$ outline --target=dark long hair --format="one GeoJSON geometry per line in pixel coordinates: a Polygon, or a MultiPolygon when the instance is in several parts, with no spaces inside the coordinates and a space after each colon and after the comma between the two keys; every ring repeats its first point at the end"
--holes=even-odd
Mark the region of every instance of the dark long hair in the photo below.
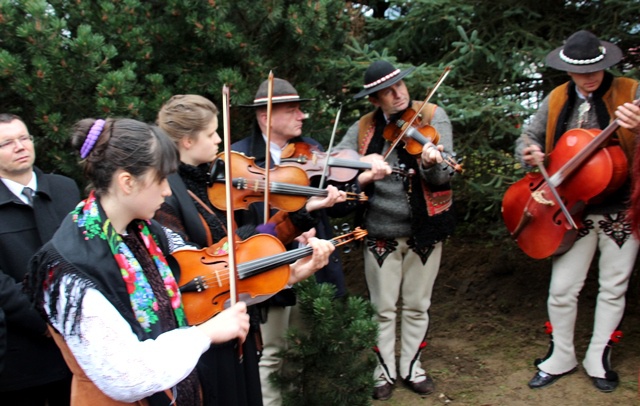
{"type": "MultiPolygon", "coordinates": [[[[156,126],[147,124],[133,119],[107,119],[105,124],[95,144],[86,158],[81,161],[85,176],[90,182],[88,187],[95,190],[97,197],[105,194],[111,183],[114,173],[119,169],[124,170],[137,177],[144,175],[150,169],[155,170],[156,180],[160,180],[177,170],[178,162],[178,152],[174,143],[163,130],[156,126]]],[[[86,140],[88,133],[97,120],[92,118],[82,120],[75,124],[72,130],[72,146],[80,151],[86,140]]]]}

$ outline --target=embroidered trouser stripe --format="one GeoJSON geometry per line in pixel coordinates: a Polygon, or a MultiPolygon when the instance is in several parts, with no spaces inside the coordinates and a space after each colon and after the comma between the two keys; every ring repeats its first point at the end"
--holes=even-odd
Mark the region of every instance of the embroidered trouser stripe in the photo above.
{"type": "MultiPolygon", "coordinates": [[[[409,247],[407,238],[399,238],[386,246],[392,247],[385,252],[384,260],[379,264],[380,253],[385,243],[373,244],[371,240],[364,246],[364,255],[365,273],[371,301],[376,311],[375,316],[379,326],[378,348],[380,357],[392,379],[396,379],[395,343],[396,339],[396,305],[401,297],[401,347],[399,365],[400,376],[405,377],[410,373],[411,362],[424,339],[429,325],[428,310],[430,306],[433,287],[439,269],[442,250],[442,244],[438,243],[424,265],[420,257],[409,247]]],[[[377,378],[381,373],[383,368],[379,367],[373,375],[377,378]]]]}
{"type": "Polygon", "coordinates": [[[570,250],[560,256],[554,257],[549,294],[547,305],[550,320],[553,327],[553,339],[554,345],[552,355],[537,367],[550,374],[558,374],[566,372],[577,365],[574,344],[574,330],[577,313],[579,294],[583,286],[592,260],[597,250],[601,250],[598,269],[599,292],[597,298],[592,338],[584,360],[583,365],[590,376],[604,378],[605,371],[602,361],[602,356],[608,341],[622,319],[625,305],[625,295],[638,250],[638,241],[630,236],[622,243],[619,236],[612,237],[610,231],[612,227],[611,217],[600,215],[591,215],[586,219],[594,228],[577,240],[570,250]]]}

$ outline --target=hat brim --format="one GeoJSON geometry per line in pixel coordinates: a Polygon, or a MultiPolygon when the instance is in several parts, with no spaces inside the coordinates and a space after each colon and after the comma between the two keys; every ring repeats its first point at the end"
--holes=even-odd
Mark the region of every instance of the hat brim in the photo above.
{"type": "MultiPolygon", "coordinates": [[[[316,100],[312,98],[286,97],[282,97],[280,98],[276,96],[272,98],[272,105],[275,104],[293,103],[306,102],[316,100]]],[[[252,104],[241,104],[237,106],[241,107],[262,107],[267,106],[268,100],[261,100],[252,104]]]]}
{"type": "Polygon", "coordinates": [[[560,56],[563,46],[558,47],[552,51],[546,56],[545,61],[546,65],[555,69],[572,73],[591,73],[606,69],[618,63],[622,58],[622,52],[619,47],[612,43],[605,41],[600,41],[607,51],[604,58],[596,63],[580,65],[576,64],[570,64],[562,60],[560,56]]]}
{"type": "Polygon", "coordinates": [[[378,85],[361,91],[354,96],[354,99],[359,99],[366,96],[370,95],[378,91],[388,87],[400,81],[406,76],[414,71],[417,67],[412,67],[402,71],[396,76],[378,85]]]}

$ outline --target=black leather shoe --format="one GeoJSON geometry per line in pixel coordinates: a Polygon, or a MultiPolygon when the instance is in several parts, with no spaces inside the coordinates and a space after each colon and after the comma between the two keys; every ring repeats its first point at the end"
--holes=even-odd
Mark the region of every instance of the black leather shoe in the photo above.
{"type": "Polygon", "coordinates": [[[570,374],[576,371],[578,368],[574,368],[566,373],[554,375],[548,374],[542,371],[538,371],[530,381],[529,380],[528,386],[533,389],[543,388],[553,383],[562,377],[570,374]]]}
{"type": "Polygon", "coordinates": [[[393,389],[393,385],[387,382],[381,386],[374,387],[373,392],[373,399],[380,400],[387,400],[391,398],[393,389]]]}
{"type": "Polygon", "coordinates": [[[597,378],[593,377],[591,378],[592,380],[594,385],[599,391],[607,393],[614,391],[617,387],[618,385],[618,381],[616,380],[609,380],[602,378],[597,378]]]}
{"type": "Polygon", "coordinates": [[[425,375],[426,379],[419,382],[411,381],[407,379],[403,379],[404,384],[417,394],[422,395],[427,395],[433,393],[435,389],[435,385],[432,379],[429,375],[425,375]]]}

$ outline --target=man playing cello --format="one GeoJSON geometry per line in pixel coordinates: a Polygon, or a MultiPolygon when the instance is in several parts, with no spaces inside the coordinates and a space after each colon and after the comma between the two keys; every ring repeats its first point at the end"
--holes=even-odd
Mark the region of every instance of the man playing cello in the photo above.
{"type": "MultiPolygon", "coordinates": [[[[596,251],[600,249],[599,272],[599,286],[592,337],[582,364],[597,390],[610,393],[617,387],[619,379],[609,363],[611,345],[622,336],[618,329],[625,307],[625,294],[639,247],[638,240],[633,236],[625,213],[629,192],[629,182],[625,182],[622,186],[596,202],[588,202],[583,213],[582,226],[574,243],[565,253],[553,256],[551,278],[547,305],[549,317],[548,331],[552,337],[548,355],[535,361],[538,371],[528,384],[532,388],[541,388],[576,370],[578,365],[573,340],[579,295],[596,251]]],[[[616,45],[599,39],[588,31],[578,31],[569,37],[565,44],[547,55],[546,64],[555,69],[566,71],[570,80],[552,91],[542,102],[535,116],[516,143],[516,155],[526,165],[535,166],[545,158],[545,153],[551,153],[564,132],[574,128],[603,129],[615,118],[619,127],[609,142],[619,144],[630,164],[634,151],[635,139],[640,130],[640,108],[631,103],[640,97],[638,82],[629,78],[615,77],[605,70],[622,60],[622,52],[616,45]]]]}

